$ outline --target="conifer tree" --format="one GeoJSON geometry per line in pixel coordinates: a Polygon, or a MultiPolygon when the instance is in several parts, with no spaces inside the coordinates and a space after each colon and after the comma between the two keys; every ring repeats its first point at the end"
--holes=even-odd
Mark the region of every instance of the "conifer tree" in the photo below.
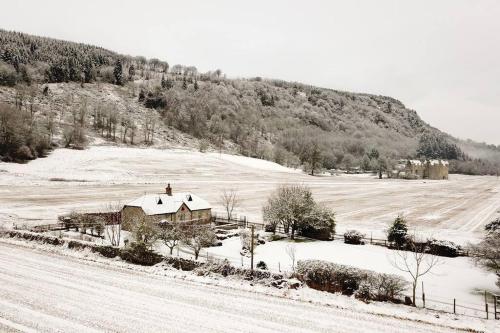
{"type": "Polygon", "coordinates": [[[123,85],[123,73],[122,64],[120,59],[118,59],[115,64],[114,70],[113,72],[115,79],[115,84],[119,85],[123,85]]]}

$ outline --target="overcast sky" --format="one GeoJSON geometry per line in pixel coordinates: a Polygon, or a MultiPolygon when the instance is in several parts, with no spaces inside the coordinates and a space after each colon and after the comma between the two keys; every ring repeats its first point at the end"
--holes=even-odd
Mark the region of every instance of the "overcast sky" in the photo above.
{"type": "Polygon", "coordinates": [[[1,3],[0,28],[99,45],[121,53],[159,58],[173,64],[195,65],[202,71],[220,68],[230,77],[258,76],[296,81],[342,90],[388,95],[400,100],[408,107],[415,109],[426,122],[456,136],[500,145],[500,0],[451,0],[407,1],[401,0],[331,1],[240,1],[232,0],[166,1],[42,0],[25,1],[18,0],[1,3]]]}

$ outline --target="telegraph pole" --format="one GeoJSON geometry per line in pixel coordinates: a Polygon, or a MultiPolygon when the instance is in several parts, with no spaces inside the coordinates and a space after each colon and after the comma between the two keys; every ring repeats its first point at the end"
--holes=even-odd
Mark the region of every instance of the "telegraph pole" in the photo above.
{"type": "Polygon", "coordinates": [[[250,246],[251,258],[251,270],[253,276],[254,264],[254,225],[252,225],[251,228],[251,242],[250,246]]]}

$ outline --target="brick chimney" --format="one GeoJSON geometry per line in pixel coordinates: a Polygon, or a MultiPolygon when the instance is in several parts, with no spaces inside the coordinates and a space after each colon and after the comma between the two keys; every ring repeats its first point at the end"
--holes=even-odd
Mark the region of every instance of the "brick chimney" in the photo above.
{"type": "Polygon", "coordinates": [[[168,196],[172,196],[172,189],[170,185],[170,183],[168,183],[168,184],[165,190],[166,190],[166,193],[168,196]]]}

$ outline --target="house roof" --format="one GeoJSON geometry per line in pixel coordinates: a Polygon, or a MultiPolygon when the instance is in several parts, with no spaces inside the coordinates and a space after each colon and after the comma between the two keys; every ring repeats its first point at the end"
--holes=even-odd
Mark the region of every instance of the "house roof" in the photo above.
{"type": "Polygon", "coordinates": [[[431,160],[429,161],[430,165],[437,165],[441,164],[445,166],[449,164],[449,162],[445,160],[431,160]]]}
{"type": "Polygon", "coordinates": [[[166,194],[150,194],[144,195],[126,204],[125,206],[140,207],[148,215],[168,214],[177,212],[184,203],[187,206],[189,210],[193,211],[205,209],[210,209],[211,207],[209,203],[203,199],[191,193],[175,193],[170,196],[166,194]]]}

